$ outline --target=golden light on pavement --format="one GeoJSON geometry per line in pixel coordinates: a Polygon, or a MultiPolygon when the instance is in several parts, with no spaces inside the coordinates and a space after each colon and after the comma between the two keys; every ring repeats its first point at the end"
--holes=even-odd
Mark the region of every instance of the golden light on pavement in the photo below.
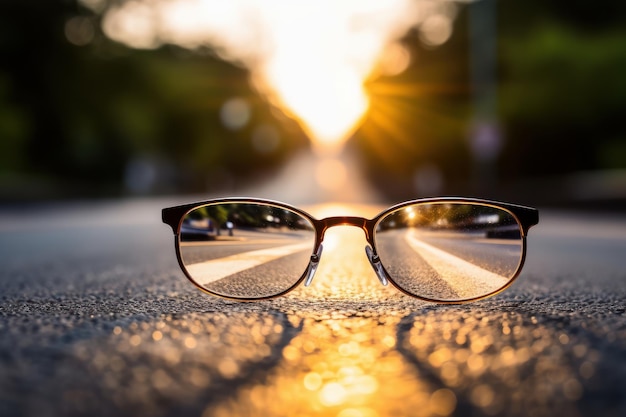
{"type": "MultiPolygon", "coordinates": [[[[450,396],[451,392],[440,393],[414,372],[411,364],[407,363],[396,349],[396,329],[401,317],[392,314],[385,318],[371,317],[367,308],[349,317],[341,313],[335,314],[317,305],[313,310],[294,312],[292,325],[303,328],[282,350],[280,364],[268,376],[264,384],[241,390],[238,394],[214,407],[208,408],[206,415],[223,416],[266,414],[280,416],[379,417],[402,415],[407,406],[415,410],[415,416],[431,417],[451,415],[457,404],[450,396]]],[[[389,297],[403,297],[390,289],[380,285],[366,259],[363,249],[365,242],[363,231],[352,227],[338,227],[328,231],[324,243],[326,250],[313,284],[305,290],[296,290],[288,296],[297,299],[338,301],[346,296],[369,305],[366,300],[380,300],[389,297]]],[[[324,205],[313,209],[316,215],[347,213],[356,211],[354,206],[324,205]]]]}
{"type": "Polygon", "coordinates": [[[336,152],[360,124],[370,105],[370,100],[364,89],[364,82],[380,75],[395,75],[405,70],[411,61],[410,53],[398,43],[411,28],[418,28],[422,42],[430,46],[438,46],[449,38],[457,5],[447,0],[414,1],[410,0],[319,0],[315,2],[295,2],[288,0],[242,0],[225,2],[218,0],[137,0],[112,4],[107,8],[101,0],[81,0],[83,5],[103,14],[102,27],[109,38],[136,48],[153,48],[169,43],[192,49],[207,46],[215,50],[220,57],[250,69],[252,82],[272,103],[297,120],[310,137],[316,150],[326,154],[336,152]]]}

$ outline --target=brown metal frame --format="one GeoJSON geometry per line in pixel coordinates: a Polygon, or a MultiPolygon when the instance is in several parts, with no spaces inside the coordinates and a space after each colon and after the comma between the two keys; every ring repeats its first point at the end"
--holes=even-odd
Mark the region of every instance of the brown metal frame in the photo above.
{"type": "MultiPolygon", "coordinates": [[[[460,304],[484,299],[497,294],[510,287],[520,273],[525,261],[526,251],[526,236],[530,228],[538,223],[538,210],[534,208],[508,203],[472,198],[445,197],[420,199],[408,201],[392,206],[371,219],[352,216],[337,216],[317,219],[302,210],[285,203],[264,199],[240,197],[232,197],[198,202],[162,209],[162,221],[171,227],[174,234],[177,259],[181,268],[189,280],[198,288],[204,292],[219,297],[239,301],[257,301],[279,297],[293,290],[305,280],[312,270],[313,274],[320,259],[322,244],[325,233],[329,228],[337,226],[352,226],[361,228],[364,232],[369,247],[366,247],[367,256],[379,279],[383,285],[387,285],[387,281],[391,282],[394,287],[403,293],[421,300],[443,304],[460,304]],[[436,300],[410,293],[399,286],[387,272],[377,254],[375,239],[375,231],[379,222],[390,213],[407,206],[425,203],[447,203],[470,204],[492,207],[503,210],[511,214],[521,227],[522,233],[522,253],[520,262],[515,273],[505,286],[485,295],[468,299],[458,300],[436,300]],[[315,241],[309,265],[300,278],[289,288],[282,292],[270,296],[254,298],[244,298],[230,297],[215,293],[197,284],[187,271],[182,261],[180,250],[179,230],[183,219],[187,213],[199,207],[222,203],[242,203],[263,204],[275,207],[287,209],[296,213],[310,221],[314,228],[316,233],[315,241]]],[[[311,276],[306,284],[310,284],[311,276]]]]}

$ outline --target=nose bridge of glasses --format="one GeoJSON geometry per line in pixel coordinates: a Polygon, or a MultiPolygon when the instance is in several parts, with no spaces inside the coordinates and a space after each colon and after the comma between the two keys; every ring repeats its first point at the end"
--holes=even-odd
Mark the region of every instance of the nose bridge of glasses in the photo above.
{"type": "MultiPolygon", "coordinates": [[[[323,241],[326,230],[335,226],[354,226],[362,229],[365,234],[368,245],[366,245],[366,254],[380,281],[384,285],[388,284],[387,276],[381,265],[380,260],[372,247],[373,243],[372,237],[373,233],[375,220],[370,220],[361,217],[347,216],[341,216],[339,217],[330,217],[319,220],[317,224],[318,238],[318,242],[323,241]]],[[[312,256],[305,274],[305,287],[310,285],[316,272],[323,248],[320,242],[317,251],[312,256]]]]}
{"type": "Polygon", "coordinates": [[[325,231],[331,227],[340,226],[352,226],[356,227],[361,228],[364,232],[368,241],[370,241],[370,228],[369,221],[365,218],[361,217],[347,216],[340,216],[336,217],[331,217],[325,218],[321,220],[323,227],[322,238],[325,231]]]}
{"type": "Polygon", "coordinates": [[[319,220],[316,226],[318,237],[318,245],[316,251],[312,255],[310,259],[309,264],[305,273],[305,280],[304,285],[309,286],[312,282],[316,272],[321,256],[323,249],[323,244],[320,242],[323,241],[326,230],[335,226],[353,226],[361,228],[365,233],[368,243],[370,240],[370,221],[362,217],[344,216],[339,217],[330,217],[319,220]]]}

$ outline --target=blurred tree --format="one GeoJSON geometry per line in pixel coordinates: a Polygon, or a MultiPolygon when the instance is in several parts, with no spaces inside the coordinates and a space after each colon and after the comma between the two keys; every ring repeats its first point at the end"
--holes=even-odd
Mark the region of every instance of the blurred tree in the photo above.
{"type": "Polygon", "coordinates": [[[438,194],[458,189],[465,181],[471,168],[471,161],[467,140],[469,119],[471,114],[469,104],[470,99],[469,70],[466,9],[461,9],[452,36],[447,43],[434,49],[419,42],[419,31],[413,31],[404,38],[403,45],[411,54],[411,65],[402,73],[396,76],[379,78],[372,81],[367,86],[371,99],[370,109],[363,125],[354,137],[354,145],[360,149],[370,180],[380,188],[383,193],[394,199],[438,194]]]}
{"type": "MultiPolygon", "coordinates": [[[[504,137],[504,144],[494,172],[501,186],[530,177],[561,176],[575,171],[626,168],[626,131],[623,126],[623,109],[626,102],[626,6],[624,2],[612,1],[594,5],[578,0],[564,6],[562,2],[533,0],[522,2],[498,1],[498,115],[504,137]]],[[[375,80],[368,87],[372,97],[372,106],[365,123],[356,136],[355,144],[361,151],[370,176],[383,192],[395,199],[436,194],[472,193],[471,156],[468,143],[471,109],[468,60],[468,25],[466,8],[462,8],[455,22],[455,27],[450,41],[434,50],[420,44],[416,33],[408,34],[404,42],[413,57],[411,66],[399,76],[375,80]]]]}
{"type": "Polygon", "coordinates": [[[4,74],[0,74],[0,106],[0,167],[5,171],[16,171],[23,167],[25,156],[25,148],[29,130],[25,115],[22,109],[8,99],[11,95],[11,86],[4,74]]]}
{"type": "Polygon", "coordinates": [[[247,71],[217,59],[210,50],[185,51],[173,46],[164,46],[156,50],[132,50],[108,40],[100,31],[98,17],[69,0],[8,0],[0,3],[0,126],[1,143],[0,174],[7,178],[37,178],[45,184],[57,184],[59,190],[72,194],[124,193],[124,185],[136,192],[215,190],[276,167],[295,149],[306,143],[306,138],[295,122],[282,116],[249,87],[247,71]],[[239,98],[248,114],[245,123],[228,127],[222,112],[224,104],[235,97],[239,98]]]}
{"type": "Polygon", "coordinates": [[[626,94],[626,30],[613,26],[591,32],[557,23],[543,22],[523,37],[507,37],[502,40],[502,65],[501,114],[506,126],[507,146],[501,162],[501,172],[509,177],[566,173],[571,171],[616,168],[626,168],[626,133],[622,123],[626,94]]]}

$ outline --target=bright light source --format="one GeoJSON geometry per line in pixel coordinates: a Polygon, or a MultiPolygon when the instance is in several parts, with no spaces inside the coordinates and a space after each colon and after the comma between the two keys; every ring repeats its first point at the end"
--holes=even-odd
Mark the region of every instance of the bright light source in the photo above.
{"type": "MultiPolygon", "coordinates": [[[[121,3],[114,3],[104,12],[103,31],[112,39],[136,48],[153,48],[167,42],[191,49],[206,45],[212,48],[223,58],[250,68],[254,85],[274,103],[299,121],[318,149],[327,154],[337,150],[358,126],[369,106],[369,101],[363,87],[364,82],[377,74],[398,74],[410,64],[410,56],[398,43],[408,30],[417,26],[424,42],[430,45],[439,45],[449,38],[456,9],[449,0],[318,0],[314,2],[296,2],[290,0],[132,0],[121,3]]],[[[80,0],[85,5],[97,11],[103,3],[99,0],[80,0]]]]}

